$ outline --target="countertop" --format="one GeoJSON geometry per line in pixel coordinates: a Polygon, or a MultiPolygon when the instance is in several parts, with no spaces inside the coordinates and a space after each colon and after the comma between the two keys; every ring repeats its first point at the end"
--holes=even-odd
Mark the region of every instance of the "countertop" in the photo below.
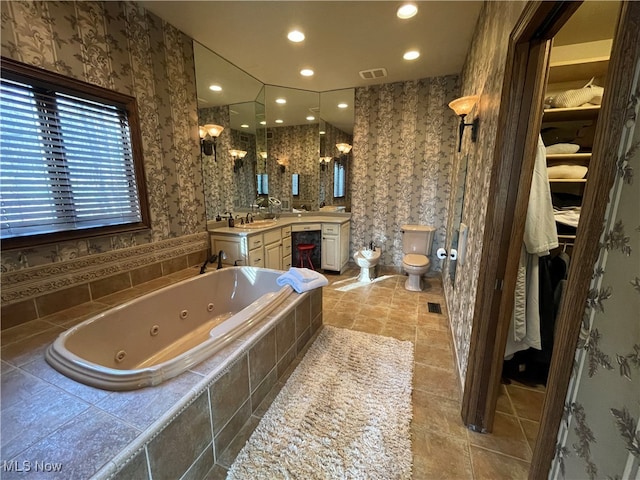
{"type": "Polygon", "coordinates": [[[208,230],[210,234],[221,234],[242,236],[246,236],[264,232],[275,228],[279,228],[296,224],[323,223],[327,223],[342,224],[351,220],[351,213],[340,213],[311,212],[302,214],[286,214],[278,218],[274,223],[261,228],[243,228],[243,224],[236,227],[220,226],[221,222],[208,222],[208,230]]]}

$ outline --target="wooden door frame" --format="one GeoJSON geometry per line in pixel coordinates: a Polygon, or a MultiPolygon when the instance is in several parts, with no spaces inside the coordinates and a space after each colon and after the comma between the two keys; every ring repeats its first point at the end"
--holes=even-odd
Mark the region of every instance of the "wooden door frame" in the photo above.
{"type": "Polygon", "coordinates": [[[511,319],[516,279],[515,274],[519,261],[538,137],[541,125],[544,93],[552,38],[582,2],[536,1],[527,4],[510,37],[501,100],[498,134],[494,154],[479,275],[462,406],[462,420],[471,430],[490,433],[493,426],[509,323],[511,319]]]}
{"type": "MultiPolygon", "coordinates": [[[[523,233],[534,161],[534,152],[542,117],[542,87],[546,82],[550,40],[582,2],[535,2],[527,5],[510,39],[499,120],[499,134],[496,143],[483,247],[462,410],[463,421],[472,430],[488,432],[492,429],[500,383],[503,357],[513,303],[515,276],[523,233]]],[[[547,478],[555,453],[557,437],[574,362],[576,348],[594,265],[597,260],[609,193],[615,179],[620,139],[624,126],[633,83],[633,66],[624,60],[637,58],[640,53],[640,2],[623,2],[612,48],[607,84],[597,125],[580,223],[572,255],[581,261],[571,263],[568,275],[568,283],[556,322],[556,334],[542,416],[529,474],[530,479],[547,478]]]]}

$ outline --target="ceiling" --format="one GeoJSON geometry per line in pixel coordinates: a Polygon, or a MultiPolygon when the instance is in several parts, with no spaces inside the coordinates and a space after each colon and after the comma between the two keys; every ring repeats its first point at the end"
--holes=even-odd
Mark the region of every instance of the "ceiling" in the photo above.
{"type": "Polygon", "coordinates": [[[417,15],[407,21],[397,18],[396,9],[405,2],[389,1],[140,1],[143,6],[263,83],[320,92],[381,83],[387,83],[459,73],[463,65],[481,7],[482,1],[415,1],[419,9],[417,15]],[[372,80],[362,80],[358,71],[385,67],[389,76],[372,80]],[[299,44],[291,43],[286,36],[291,29],[299,29],[307,38],[299,44]],[[408,49],[417,49],[421,55],[416,61],[405,61],[402,56],[408,49]],[[299,73],[302,68],[312,68],[316,74],[311,77],[303,77],[299,73]]]}

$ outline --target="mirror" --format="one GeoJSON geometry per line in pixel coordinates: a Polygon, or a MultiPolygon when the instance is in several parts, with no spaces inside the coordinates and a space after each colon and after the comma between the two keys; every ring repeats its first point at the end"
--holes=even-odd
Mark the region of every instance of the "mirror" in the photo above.
{"type": "Polygon", "coordinates": [[[260,153],[266,150],[266,128],[259,123],[264,120],[264,85],[210,50],[194,41],[194,58],[195,62],[199,125],[214,124],[222,126],[223,130],[215,140],[213,156],[201,151],[203,175],[204,179],[205,209],[208,220],[213,220],[218,215],[243,207],[249,207],[255,201],[257,189],[256,174],[258,170],[260,153]]]}
{"type": "Polygon", "coordinates": [[[303,210],[318,210],[318,204],[318,145],[319,129],[318,125],[319,107],[319,96],[317,92],[267,85],[265,89],[265,106],[267,133],[267,173],[269,177],[269,195],[282,201],[282,210],[298,209],[303,210]],[[298,174],[299,195],[292,197],[292,174],[298,174]]]}
{"type": "Polygon", "coordinates": [[[215,155],[201,154],[204,181],[206,214],[209,221],[226,212],[255,208],[259,199],[267,207],[269,196],[281,199],[281,211],[296,209],[311,211],[320,209],[320,205],[350,207],[348,188],[343,188],[336,196],[334,178],[336,172],[346,185],[350,176],[350,155],[342,156],[335,147],[336,143],[353,144],[354,100],[354,88],[321,93],[264,84],[195,41],[194,50],[199,116],[199,125],[216,124],[225,128],[215,140],[215,155]],[[293,194],[293,174],[297,174],[298,196],[293,194]],[[319,161],[321,155],[329,158],[323,169],[319,161]],[[209,88],[216,84],[221,88],[215,92],[209,88]],[[278,98],[284,98],[286,103],[276,103],[278,98]],[[246,152],[238,159],[238,152],[246,152]]]}
{"type": "Polygon", "coordinates": [[[336,144],[343,143],[353,146],[354,108],[355,90],[353,88],[324,92],[320,93],[320,159],[320,180],[318,192],[319,206],[328,208],[332,206],[350,208],[349,188],[346,188],[351,174],[351,154],[342,155],[337,149],[336,144]]]}

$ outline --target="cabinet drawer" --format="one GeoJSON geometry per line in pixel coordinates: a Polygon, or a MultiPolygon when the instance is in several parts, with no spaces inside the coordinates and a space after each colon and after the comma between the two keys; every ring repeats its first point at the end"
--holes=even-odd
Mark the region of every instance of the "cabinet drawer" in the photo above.
{"type": "Polygon", "coordinates": [[[287,237],[282,239],[283,254],[282,252],[283,257],[288,256],[286,255],[291,255],[292,247],[291,241],[291,237],[287,237]]]}
{"type": "Polygon", "coordinates": [[[262,234],[258,235],[254,235],[249,237],[247,237],[248,245],[248,249],[251,250],[258,248],[263,246],[263,238],[262,234]]]}
{"type": "Polygon", "coordinates": [[[251,250],[249,253],[248,257],[249,261],[249,265],[255,267],[264,267],[264,263],[263,250],[261,249],[257,249],[255,250],[251,250]]]}
{"type": "Polygon", "coordinates": [[[270,243],[280,242],[281,238],[281,234],[279,229],[277,229],[270,231],[266,232],[263,234],[264,238],[264,244],[267,245],[272,244],[270,243]]]}
{"type": "Polygon", "coordinates": [[[291,262],[291,255],[286,255],[288,256],[283,257],[282,262],[282,268],[283,270],[287,270],[292,267],[291,262]]]}
{"type": "Polygon", "coordinates": [[[281,230],[282,239],[283,238],[290,237],[291,235],[291,225],[284,227],[281,230]]]}
{"type": "Polygon", "coordinates": [[[321,229],[321,224],[311,223],[307,223],[309,224],[295,224],[291,227],[293,232],[309,231],[320,231],[321,229]]]}
{"type": "Polygon", "coordinates": [[[337,224],[323,224],[322,229],[322,234],[325,235],[338,235],[338,234],[340,230],[340,226],[337,224]]]}

